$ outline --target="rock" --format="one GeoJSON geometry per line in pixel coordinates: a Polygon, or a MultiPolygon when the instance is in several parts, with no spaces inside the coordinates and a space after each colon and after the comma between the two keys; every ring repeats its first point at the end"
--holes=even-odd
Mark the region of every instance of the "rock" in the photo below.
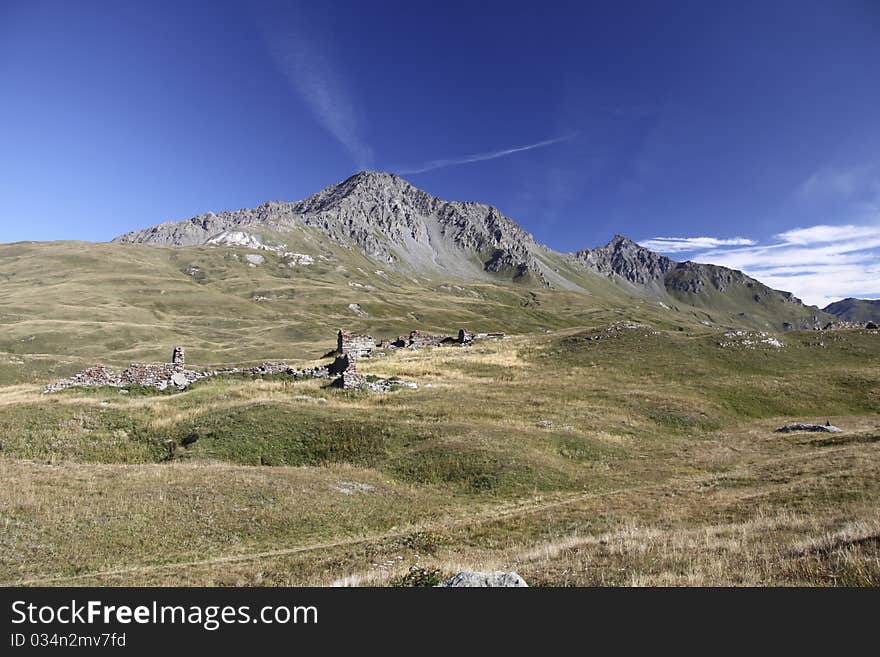
{"type": "Polygon", "coordinates": [[[265,257],[259,254],[246,254],[245,258],[250,264],[257,265],[261,265],[265,263],[265,257]]]}
{"type": "Polygon", "coordinates": [[[778,350],[785,348],[785,344],[775,337],[765,332],[761,332],[740,330],[724,332],[724,340],[718,341],[718,346],[724,348],[739,347],[750,349],[764,348],[769,347],[778,350]]]}
{"type": "Polygon", "coordinates": [[[300,265],[308,266],[314,263],[314,258],[310,255],[291,252],[284,252],[283,257],[287,263],[288,267],[294,267],[300,265]]]}
{"type": "Polygon", "coordinates": [[[440,587],[528,587],[527,583],[515,572],[509,572],[498,571],[494,572],[461,572],[438,585],[440,587]]]}
{"type": "Polygon", "coordinates": [[[241,231],[224,231],[206,241],[206,244],[214,246],[237,246],[254,249],[261,249],[272,250],[254,235],[241,231]]]}
{"type": "Polygon", "coordinates": [[[171,377],[171,383],[178,388],[185,388],[189,386],[189,380],[187,376],[182,372],[175,372],[171,377]]]}
{"type": "Polygon", "coordinates": [[[367,317],[368,313],[362,309],[359,303],[350,303],[347,308],[354,314],[360,317],[367,317]]]}
{"type": "Polygon", "coordinates": [[[821,432],[838,433],[843,431],[839,428],[830,424],[820,425],[822,424],[811,424],[795,423],[786,425],[775,430],[776,433],[805,432],[821,432]]]}

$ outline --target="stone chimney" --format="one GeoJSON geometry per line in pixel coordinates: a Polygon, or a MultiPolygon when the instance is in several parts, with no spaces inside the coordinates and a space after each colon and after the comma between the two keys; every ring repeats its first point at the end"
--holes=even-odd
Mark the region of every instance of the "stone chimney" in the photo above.
{"type": "Polygon", "coordinates": [[[184,347],[178,346],[174,348],[172,355],[172,365],[177,369],[183,369],[185,366],[185,352],[184,347]]]}

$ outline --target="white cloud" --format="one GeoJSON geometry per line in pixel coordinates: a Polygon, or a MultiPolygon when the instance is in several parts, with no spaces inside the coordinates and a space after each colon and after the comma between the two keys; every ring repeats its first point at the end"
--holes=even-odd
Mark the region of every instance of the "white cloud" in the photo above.
{"type": "Polygon", "coordinates": [[[272,25],[267,25],[265,31],[267,35],[271,52],[276,64],[309,108],[316,119],[347,151],[359,169],[370,169],[373,164],[373,151],[362,135],[363,128],[357,107],[341,75],[332,61],[326,44],[311,36],[311,30],[301,29],[285,29],[272,25]]]}
{"type": "Polygon", "coordinates": [[[807,228],[798,228],[781,233],[775,236],[786,243],[805,245],[819,243],[838,242],[856,239],[877,237],[880,232],[880,228],[873,226],[866,226],[844,225],[840,226],[818,225],[807,228]]]}
{"type": "Polygon", "coordinates": [[[439,159],[430,161],[420,165],[409,167],[389,167],[395,171],[403,175],[421,173],[445,167],[477,162],[499,158],[522,152],[544,147],[570,140],[576,135],[571,134],[565,136],[546,140],[528,145],[453,158],[439,159]]]}
{"type": "Polygon", "coordinates": [[[740,237],[723,239],[711,237],[658,237],[640,242],[642,246],[656,251],[668,253],[689,252],[700,249],[728,246],[754,245],[755,241],[740,237]]]}
{"type": "Polygon", "coordinates": [[[666,253],[690,253],[692,260],[720,265],[741,270],[773,288],[790,291],[807,303],[823,307],[831,302],[848,296],[880,298],[880,223],[871,225],[819,225],[794,229],[775,235],[772,243],[760,244],[741,238],[730,240],[711,238],[656,238],[641,242],[642,246],[666,253]],[[736,240],[744,240],[742,245],[735,244],[736,240]]]}

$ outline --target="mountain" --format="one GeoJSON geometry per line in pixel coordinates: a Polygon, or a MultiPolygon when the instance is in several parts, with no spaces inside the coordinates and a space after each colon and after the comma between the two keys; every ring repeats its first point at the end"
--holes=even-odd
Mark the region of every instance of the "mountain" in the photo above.
{"type": "Polygon", "coordinates": [[[610,283],[621,294],[654,301],[712,323],[742,324],[767,328],[812,328],[831,318],[786,292],[776,291],[736,270],[709,264],[678,262],[651,251],[618,234],[607,245],[570,254],[559,253],[535,241],[534,237],[492,205],[475,202],[446,201],[430,195],[395,174],[364,171],[298,202],[268,202],[256,208],[199,215],[183,221],[165,223],[118,237],[113,242],[172,247],[220,246],[274,252],[291,264],[291,258],[330,258],[335,247],[365,255],[376,267],[406,275],[425,275],[466,282],[511,281],[542,287],[593,294],[600,279],[610,283]]]}
{"type": "Polygon", "coordinates": [[[617,279],[638,289],[660,295],[667,295],[674,299],[697,307],[735,312],[740,316],[757,315],[783,317],[783,328],[817,328],[821,323],[820,313],[813,307],[811,316],[803,317],[803,310],[811,310],[791,293],[773,289],[739,271],[716,265],[691,262],[678,262],[654,252],[621,235],[616,235],[607,245],[591,250],[585,249],[573,254],[576,260],[597,273],[617,279]]]}
{"type": "Polygon", "coordinates": [[[875,300],[847,298],[840,301],[832,303],[825,307],[823,311],[832,315],[843,321],[856,322],[869,322],[880,323],[880,300],[875,300]]]}
{"type": "Polygon", "coordinates": [[[372,259],[395,269],[415,271],[434,271],[455,275],[463,273],[508,273],[517,278],[532,274],[540,279],[553,278],[552,269],[538,259],[550,250],[536,243],[532,236],[494,207],[482,203],[446,201],[432,196],[394,174],[364,171],[298,202],[268,202],[256,208],[205,214],[182,221],[163,224],[117,237],[115,242],[181,247],[207,244],[230,231],[274,232],[276,242],[297,231],[314,231],[337,244],[357,248],[372,259]]]}

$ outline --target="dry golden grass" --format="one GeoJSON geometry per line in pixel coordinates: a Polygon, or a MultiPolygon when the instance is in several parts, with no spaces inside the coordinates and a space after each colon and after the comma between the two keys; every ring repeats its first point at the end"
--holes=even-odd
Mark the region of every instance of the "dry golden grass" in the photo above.
{"type": "Polygon", "coordinates": [[[44,397],[37,386],[0,387],[0,412],[15,419],[0,451],[0,479],[14,484],[0,489],[0,584],[381,585],[393,583],[415,565],[443,570],[514,569],[535,585],[877,585],[880,426],[877,359],[865,344],[847,345],[844,365],[781,376],[764,364],[771,357],[786,365],[802,355],[721,354],[701,337],[576,344],[577,331],[519,337],[462,348],[403,350],[358,365],[365,374],[416,379],[421,388],[381,396],[324,389],[324,382],[226,379],[204,383],[183,394],[137,396],[106,392],[74,392],[44,397]],[[844,434],[774,434],[772,429],[793,419],[821,419],[846,428],[844,434]],[[178,439],[201,430],[194,446],[150,453],[156,439],[178,439]],[[281,465],[261,466],[250,447],[273,435],[261,456],[282,454],[281,465]],[[363,453],[346,440],[362,435],[374,440],[363,453]],[[300,451],[328,440],[329,453],[300,451]],[[334,458],[334,449],[350,448],[351,460],[334,458]],[[729,371],[742,370],[740,386],[729,371]]]}

